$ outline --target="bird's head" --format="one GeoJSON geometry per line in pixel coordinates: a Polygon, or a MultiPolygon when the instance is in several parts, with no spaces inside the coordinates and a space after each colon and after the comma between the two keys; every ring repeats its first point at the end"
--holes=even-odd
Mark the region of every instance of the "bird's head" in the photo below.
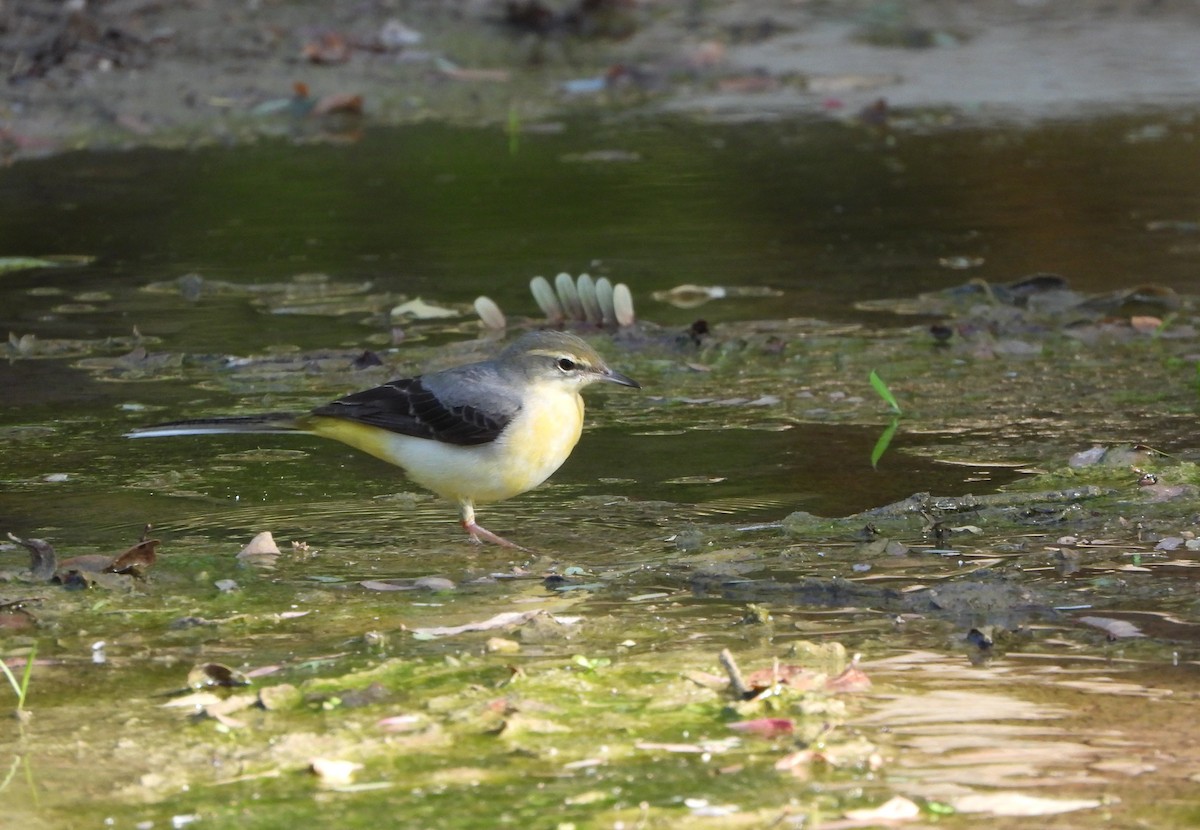
{"type": "Polygon", "coordinates": [[[574,388],[580,388],[596,381],[605,381],[634,388],[641,388],[639,383],[627,376],[610,368],[592,346],[577,336],[564,332],[547,330],[527,333],[508,346],[500,355],[500,362],[514,366],[531,380],[546,382],[562,382],[574,388]]]}

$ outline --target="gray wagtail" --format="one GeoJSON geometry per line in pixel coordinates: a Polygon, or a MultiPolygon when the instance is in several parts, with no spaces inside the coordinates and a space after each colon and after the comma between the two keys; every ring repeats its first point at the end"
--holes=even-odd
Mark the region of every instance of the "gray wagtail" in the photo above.
{"type": "Polygon", "coordinates": [[[462,525],[475,543],[484,540],[507,547],[520,547],[475,523],[475,504],[508,499],[538,486],[563,464],[580,438],[585,414],[580,389],[599,380],[640,389],[638,382],[609,368],[592,346],[574,335],[556,331],[529,332],[505,348],[496,358],[410,378],[400,379],[338,399],[304,414],[281,413],[179,421],[134,430],[127,435],[137,438],[201,434],[298,432],[334,439],[402,468],[414,482],[459,505],[462,525]]]}

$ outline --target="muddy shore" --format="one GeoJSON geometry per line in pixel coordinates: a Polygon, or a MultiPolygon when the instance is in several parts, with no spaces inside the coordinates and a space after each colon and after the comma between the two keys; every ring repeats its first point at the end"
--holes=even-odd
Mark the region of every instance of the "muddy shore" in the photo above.
{"type": "Polygon", "coordinates": [[[577,111],[678,112],[701,118],[752,120],[796,116],[885,120],[917,114],[923,123],[1016,122],[1160,109],[1188,111],[1200,101],[1200,62],[1195,61],[1200,8],[1186,2],[1085,2],[1065,4],[1040,0],[995,0],[967,5],[942,2],[741,2],[673,4],[661,2],[410,2],[379,0],[355,4],[230,0],[97,0],[56,3],[30,1],[0,4],[0,53],[7,75],[0,110],[0,152],[7,161],[78,148],[235,143],[267,134],[352,138],[362,128],[431,119],[522,127],[577,111]]]}

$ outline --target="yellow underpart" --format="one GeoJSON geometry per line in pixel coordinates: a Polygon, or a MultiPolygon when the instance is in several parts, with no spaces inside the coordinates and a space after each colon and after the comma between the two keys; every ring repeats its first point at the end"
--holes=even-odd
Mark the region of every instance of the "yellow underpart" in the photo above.
{"type": "Polygon", "coordinates": [[[503,500],[530,490],[545,481],[568,457],[580,438],[585,404],[576,389],[557,382],[539,382],[527,388],[522,409],[496,440],[482,445],[463,446],[404,435],[349,420],[324,416],[309,416],[302,421],[303,428],[314,435],[339,441],[402,468],[414,482],[448,499],[461,503],[477,503],[503,500]]]}

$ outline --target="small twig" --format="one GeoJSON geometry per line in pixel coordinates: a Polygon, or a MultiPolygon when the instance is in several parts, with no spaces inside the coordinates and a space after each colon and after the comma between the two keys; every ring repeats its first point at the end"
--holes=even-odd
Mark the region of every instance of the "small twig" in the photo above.
{"type": "Polygon", "coordinates": [[[732,653],[726,648],[721,651],[719,655],[719,661],[728,675],[731,687],[738,698],[744,699],[749,697],[751,693],[744,681],[732,653]]]}

